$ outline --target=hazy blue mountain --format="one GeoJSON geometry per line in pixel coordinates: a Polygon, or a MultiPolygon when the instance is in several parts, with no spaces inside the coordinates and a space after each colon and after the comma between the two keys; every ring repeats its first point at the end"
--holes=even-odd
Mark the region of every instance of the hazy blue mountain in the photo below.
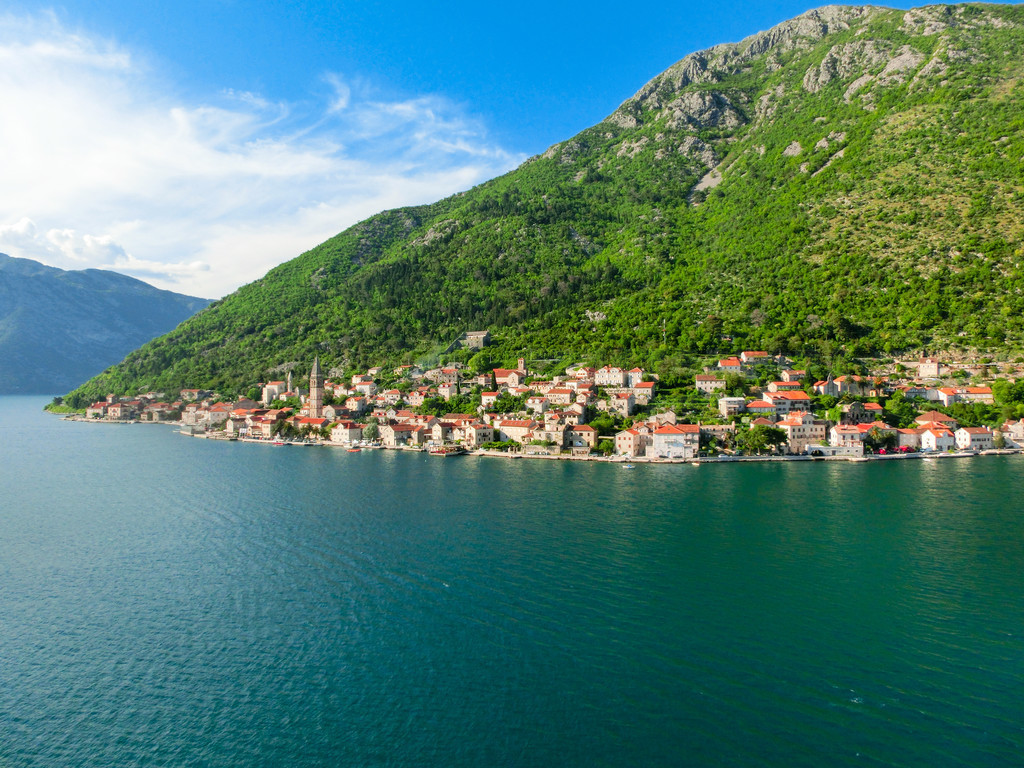
{"type": "Polygon", "coordinates": [[[187,296],[155,288],[142,281],[113,272],[95,269],[68,271],[46,266],[35,261],[0,255],[0,394],[40,393],[51,394],[62,393],[118,362],[130,351],[171,329],[209,304],[209,300],[187,296]]]}

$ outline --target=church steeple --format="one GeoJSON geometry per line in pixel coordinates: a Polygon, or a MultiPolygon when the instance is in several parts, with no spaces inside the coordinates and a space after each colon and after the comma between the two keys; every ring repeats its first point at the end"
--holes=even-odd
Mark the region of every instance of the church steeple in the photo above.
{"type": "Polygon", "coordinates": [[[321,370],[318,355],[314,361],[310,376],[310,384],[308,402],[309,417],[318,418],[322,417],[324,389],[324,377],[321,370]]]}

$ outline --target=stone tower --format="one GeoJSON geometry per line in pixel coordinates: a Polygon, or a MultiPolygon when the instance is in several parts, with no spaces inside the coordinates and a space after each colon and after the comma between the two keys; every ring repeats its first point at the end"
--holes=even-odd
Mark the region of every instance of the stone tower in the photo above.
{"type": "Polygon", "coordinates": [[[322,418],[324,387],[324,377],[321,371],[318,358],[316,356],[310,376],[310,384],[308,402],[308,411],[311,418],[322,418]]]}

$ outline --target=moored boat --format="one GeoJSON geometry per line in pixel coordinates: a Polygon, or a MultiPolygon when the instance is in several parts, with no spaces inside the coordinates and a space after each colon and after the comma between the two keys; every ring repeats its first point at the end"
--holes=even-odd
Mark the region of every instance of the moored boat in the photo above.
{"type": "Polygon", "coordinates": [[[442,446],[433,446],[428,449],[428,453],[433,456],[438,456],[445,457],[464,454],[468,451],[461,446],[455,445],[444,445],[442,446]]]}

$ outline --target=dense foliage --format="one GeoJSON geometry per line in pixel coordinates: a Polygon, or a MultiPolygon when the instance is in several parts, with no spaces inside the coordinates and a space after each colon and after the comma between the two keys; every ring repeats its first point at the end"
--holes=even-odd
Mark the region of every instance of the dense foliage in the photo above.
{"type": "Polygon", "coordinates": [[[1024,7],[978,5],[902,11],[836,7],[810,13],[742,43],[691,55],[643,88],[607,119],[498,179],[432,205],[386,212],[366,220],[235,292],[71,394],[74,401],[107,393],[204,385],[227,392],[318,356],[329,366],[348,369],[399,362],[434,363],[463,331],[489,328],[494,338],[488,362],[509,365],[520,355],[555,367],[574,360],[647,366],[669,380],[686,372],[692,354],[756,348],[816,357],[830,364],[870,352],[1019,349],[1024,341],[1024,275],[1022,271],[1024,124],[1024,7]]]}

